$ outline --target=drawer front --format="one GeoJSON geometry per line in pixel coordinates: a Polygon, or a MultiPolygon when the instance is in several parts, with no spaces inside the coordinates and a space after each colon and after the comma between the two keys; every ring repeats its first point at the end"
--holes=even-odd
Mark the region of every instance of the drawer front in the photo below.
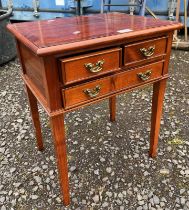
{"type": "Polygon", "coordinates": [[[71,84],[71,83],[83,80],[105,74],[106,73],[119,70],[120,66],[121,48],[113,48],[115,49],[101,51],[97,53],[93,53],[81,56],[77,56],[70,58],[66,59],[62,59],[61,62],[62,79],[64,84],[71,84]]]}
{"type": "Polygon", "coordinates": [[[124,51],[124,65],[127,66],[135,66],[149,61],[149,59],[154,59],[165,55],[166,52],[167,38],[165,37],[161,38],[159,38],[147,41],[140,42],[135,44],[130,44],[132,45],[125,46],[124,51]]]}
{"type": "Polygon", "coordinates": [[[119,74],[115,76],[115,87],[116,91],[130,87],[135,86],[141,85],[150,81],[156,79],[160,78],[162,75],[163,66],[163,62],[157,62],[146,66],[130,70],[119,74]]]}
{"type": "Polygon", "coordinates": [[[85,84],[76,86],[72,88],[68,88],[64,90],[62,90],[64,105],[65,109],[70,108],[77,105],[82,104],[86,102],[89,102],[95,99],[108,94],[112,92],[114,89],[114,87],[112,77],[107,77],[107,78],[96,80],[92,82],[86,83],[85,84]]]}

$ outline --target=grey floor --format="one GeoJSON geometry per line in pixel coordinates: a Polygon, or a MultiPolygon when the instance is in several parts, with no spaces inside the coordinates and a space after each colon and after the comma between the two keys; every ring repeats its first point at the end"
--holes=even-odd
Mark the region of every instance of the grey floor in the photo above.
{"type": "Polygon", "coordinates": [[[170,71],[170,76],[165,97],[164,110],[161,126],[158,156],[154,159],[148,158],[150,123],[152,88],[148,87],[129,93],[120,95],[117,100],[117,119],[115,123],[109,122],[108,100],[67,114],[65,119],[67,136],[70,183],[71,205],[66,208],[62,206],[57,173],[56,162],[48,118],[44,111],[40,109],[45,149],[42,153],[37,151],[33,129],[26,97],[19,74],[20,66],[17,60],[0,67],[0,194],[0,210],[28,210],[32,209],[41,210],[79,209],[84,210],[108,209],[123,210],[189,210],[189,98],[189,52],[179,51],[173,51],[171,56],[170,71]]]}

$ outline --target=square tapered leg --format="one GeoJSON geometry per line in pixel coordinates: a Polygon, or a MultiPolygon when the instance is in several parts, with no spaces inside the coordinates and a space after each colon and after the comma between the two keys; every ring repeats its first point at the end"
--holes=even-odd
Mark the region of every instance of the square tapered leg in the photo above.
{"type": "Polygon", "coordinates": [[[153,88],[152,108],[151,126],[150,143],[150,155],[151,157],[155,157],[157,154],[158,141],[160,126],[161,119],[162,113],[163,103],[167,79],[165,79],[154,83],[153,88]]]}
{"type": "Polygon", "coordinates": [[[65,132],[64,119],[63,115],[57,115],[59,116],[51,117],[50,119],[51,123],[51,127],[54,139],[55,150],[57,158],[57,163],[59,174],[60,185],[63,197],[63,202],[65,206],[68,206],[70,203],[69,187],[68,170],[67,156],[66,141],[65,132]]]}
{"type": "Polygon", "coordinates": [[[110,116],[110,121],[114,122],[116,118],[116,96],[114,96],[110,98],[109,101],[110,116]]]}

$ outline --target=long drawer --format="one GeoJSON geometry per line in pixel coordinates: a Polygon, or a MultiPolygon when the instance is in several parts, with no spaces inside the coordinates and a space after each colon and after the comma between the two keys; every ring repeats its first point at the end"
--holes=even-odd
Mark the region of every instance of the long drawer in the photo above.
{"type": "Polygon", "coordinates": [[[166,53],[167,39],[167,37],[160,37],[162,38],[150,39],[152,40],[143,41],[128,45],[124,47],[124,65],[130,67],[132,67],[143,64],[161,57],[161,60],[166,53]]]}
{"type": "Polygon", "coordinates": [[[72,58],[61,59],[61,70],[62,80],[65,85],[80,81],[87,79],[93,78],[97,76],[103,75],[112,72],[114,72],[120,69],[121,61],[121,48],[115,48],[111,49],[88,54],[84,55],[71,57],[72,58]]]}

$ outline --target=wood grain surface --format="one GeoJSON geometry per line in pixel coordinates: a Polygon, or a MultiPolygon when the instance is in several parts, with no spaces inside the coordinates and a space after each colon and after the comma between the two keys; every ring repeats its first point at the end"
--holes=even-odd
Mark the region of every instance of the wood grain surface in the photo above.
{"type": "Polygon", "coordinates": [[[61,59],[61,73],[63,82],[65,85],[73,83],[77,81],[80,81],[102,75],[119,70],[122,63],[121,55],[122,49],[120,48],[113,48],[113,49],[101,51],[98,51],[94,53],[89,53],[82,55],[70,57],[65,59],[61,59]],[[85,65],[90,63],[95,67],[98,61],[102,61],[104,62],[100,71],[98,72],[92,72],[85,67],[85,65]]]}
{"type": "Polygon", "coordinates": [[[137,35],[146,36],[144,35],[165,31],[178,29],[182,27],[182,24],[177,22],[143,17],[139,16],[133,16],[121,13],[110,13],[106,14],[99,14],[67,18],[61,18],[57,19],[23,23],[19,23],[8,25],[8,29],[20,40],[33,50],[36,54],[41,55],[58,52],[62,50],[68,50],[73,48],[73,43],[77,43],[77,47],[86,46],[86,44],[94,45],[94,39],[97,45],[97,39],[99,43],[118,41],[118,40],[122,40],[125,38],[130,38],[137,35]]]}

